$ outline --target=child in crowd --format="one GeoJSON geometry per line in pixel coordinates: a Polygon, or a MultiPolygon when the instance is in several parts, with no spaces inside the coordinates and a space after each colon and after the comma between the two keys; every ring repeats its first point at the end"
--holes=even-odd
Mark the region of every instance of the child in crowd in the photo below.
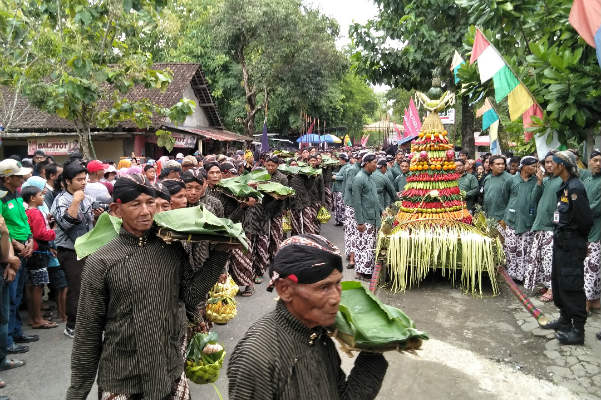
{"type": "Polygon", "coordinates": [[[34,186],[29,186],[22,189],[22,197],[24,202],[28,204],[28,208],[26,213],[34,241],[34,250],[32,255],[27,262],[27,268],[31,285],[29,308],[31,323],[33,329],[48,329],[57,327],[56,323],[44,319],[42,315],[42,298],[44,285],[49,284],[49,276],[47,268],[50,255],[48,242],[55,240],[55,232],[49,228],[47,220],[38,208],[44,204],[44,198],[42,190],[38,187],[34,186]]]}

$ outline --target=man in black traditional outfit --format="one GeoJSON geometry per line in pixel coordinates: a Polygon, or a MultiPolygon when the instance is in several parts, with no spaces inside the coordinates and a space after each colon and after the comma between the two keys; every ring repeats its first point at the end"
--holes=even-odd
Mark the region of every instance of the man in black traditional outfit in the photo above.
{"type": "Polygon", "coordinates": [[[378,395],[388,364],[381,353],[361,352],[358,356],[351,374],[347,377],[340,367],[341,361],[334,344],[327,333],[326,328],[334,324],[341,296],[342,260],[337,248],[323,237],[308,234],[293,236],[283,242],[270,268],[271,278],[270,288],[275,287],[280,298],[275,309],[253,325],[237,345],[230,359],[227,372],[229,383],[229,400],[257,400],[372,399],[378,395]]]}
{"type": "Polygon", "coordinates": [[[124,222],[118,236],[87,258],[83,274],[71,364],[71,384],[67,393],[67,399],[86,399],[98,372],[99,399],[148,400],[189,399],[189,392],[185,376],[182,351],[186,327],[186,316],[192,320],[197,306],[204,298],[223,270],[227,257],[226,251],[218,246],[211,248],[209,257],[202,268],[192,269],[180,243],[167,244],[155,235],[152,227],[155,210],[155,189],[141,174],[118,178],[114,187],[111,211],[124,222]]]}

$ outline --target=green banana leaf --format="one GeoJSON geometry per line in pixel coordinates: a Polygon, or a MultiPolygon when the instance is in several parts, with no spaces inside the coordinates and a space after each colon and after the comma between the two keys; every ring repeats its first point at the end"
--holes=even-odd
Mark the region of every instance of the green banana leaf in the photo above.
{"type": "Polygon", "coordinates": [[[322,174],[321,168],[317,169],[306,165],[302,166],[290,166],[282,164],[277,168],[282,172],[295,175],[300,173],[305,175],[312,176],[317,176],[322,174]]]}
{"type": "Polygon", "coordinates": [[[285,164],[281,164],[278,166],[278,170],[287,174],[290,174],[295,175],[299,173],[300,169],[300,167],[296,166],[290,166],[285,164]]]}
{"type": "Polygon", "coordinates": [[[78,259],[83,259],[97,250],[109,242],[114,238],[118,236],[122,223],[120,218],[112,216],[105,212],[99,216],[99,217],[93,229],[76,239],[74,246],[78,259]]]}
{"type": "Polygon", "coordinates": [[[167,211],[155,214],[154,221],[158,226],[175,231],[189,234],[219,236],[223,236],[236,239],[243,245],[245,249],[248,249],[248,243],[243,229],[241,223],[235,223],[226,218],[220,218],[211,213],[208,209],[202,206],[184,208],[167,211]]]}
{"type": "MultiPolygon", "coordinates": [[[[248,250],[248,243],[241,224],[233,222],[226,218],[219,218],[202,206],[167,211],[155,214],[154,220],[157,225],[178,232],[192,234],[229,237],[237,240],[248,250]]],[[[74,247],[79,260],[88,256],[109,242],[118,235],[122,222],[120,218],[112,216],[105,212],[100,215],[96,224],[92,230],[76,239],[74,247]]]]}
{"type": "Polygon", "coordinates": [[[222,179],[218,184],[218,186],[224,189],[235,197],[243,199],[250,197],[260,199],[264,196],[259,191],[248,185],[249,182],[264,182],[269,181],[270,177],[269,173],[264,169],[260,168],[243,175],[225,179],[222,179]]]}
{"type": "Polygon", "coordinates": [[[257,188],[260,192],[267,193],[274,193],[281,196],[290,196],[295,194],[295,190],[287,186],[281,184],[277,182],[267,182],[265,183],[259,183],[257,188]]]}
{"type": "Polygon", "coordinates": [[[333,166],[337,166],[340,164],[339,161],[332,158],[324,154],[323,156],[322,154],[322,161],[321,163],[322,167],[333,166]]]}
{"type": "Polygon", "coordinates": [[[427,334],[416,329],[412,320],[400,310],[394,307],[383,304],[359,282],[353,281],[344,281],[342,285],[341,301],[335,324],[338,333],[338,337],[351,347],[369,350],[386,350],[410,348],[416,348],[415,341],[428,340],[427,334]]]}

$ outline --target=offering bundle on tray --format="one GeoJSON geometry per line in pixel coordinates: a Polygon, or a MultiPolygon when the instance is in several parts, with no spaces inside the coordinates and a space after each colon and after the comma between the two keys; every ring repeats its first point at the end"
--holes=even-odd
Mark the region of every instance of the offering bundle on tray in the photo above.
{"type": "Polygon", "coordinates": [[[221,180],[217,186],[220,191],[229,196],[234,198],[239,201],[243,201],[250,197],[261,200],[265,193],[277,199],[283,199],[295,194],[294,189],[276,182],[270,181],[270,176],[265,169],[259,168],[247,174],[221,180]]]}
{"type": "Polygon", "coordinates": [[[423,340],[428,340],[427,334],[416,329],[412,320],[400,310],[394,307],[384,304],[369,292],[360,282],[346,281],[341,283],[342,287],[341,301],[336,319],[335,330],[331,333],[341,344],[343,350],[349,354],[353,351],[369,351],[374,352],[397,351],[413,351],[420,348],[423,340]]]}
{"type": "Polygon", "coordinates": [[[439,269],[454,282],[459,275],[464,291],[482,295],[483,278],[487,276],[491,284],[493,295],[497,295],[496,266],[503,261],[502,247],[499,238],[474,225],[472,215],[468,212],[464,198],[458,186],[459,175],[455,170],[453,145],[449,142],[447,134],[438,115],[437,109],[430,109],[418,137],[411,145],[410,167],[400,199],[385,211],[377,245],[377,256],[383,264],[384,277],[391,283],[393,290],[403,290],[422,281],[430,271],[439,269]]]}
{"type": "MultiPolygon", "coordinates": [[[[243,247],[248,250],[248,243],[241,223],[235,223],[228,219],[217,217],[202,205],[199,206],[172,210],[155,214],[153,231],[166,242],[179,241],[195,242],[206,241],[243,247]]],[[[122,222],[120,218],[112,216],[105,212],[101,214],[96,224],[92,230],[78,238],[75,242],[75,250],[78,258],[81,259],[91,254],[118,236],[122,222]]]]}

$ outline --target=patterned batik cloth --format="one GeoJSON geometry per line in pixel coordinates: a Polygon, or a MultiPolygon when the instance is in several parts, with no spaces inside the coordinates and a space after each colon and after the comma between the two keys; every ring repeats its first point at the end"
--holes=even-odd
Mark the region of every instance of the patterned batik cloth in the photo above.
{"type": "Polygon", "coordinates": [[[344,245],[345,255],[348,256],[355,251],[353,249],[353,244],[352,240],[353,232],[356,226],[355,215],[354,209],[349,206],[344,206],[345,213],[344,222],[344,245]]]}
{"type": "Polygon", "coordinates": [[[372,274],[375,261],[376,235],[376,230],[374,225],[368,224],[364,224],[366,228],[364,232],[360,232],[357,228],[356,221],[355,222],[354,232],[351,238],[355,255],[354,259],[355,261],[355,272],[367,275],[372,274]]]}
{"type": "Polygon", "coordinates": [[[335,221],[336,224],[340,224],[344,222],[345,204],[344,206],[343,200],[343,196],[342,192],[333,192],[334,215],[335,221]]]}
{"type": "Polygon", "coordinates": [[[256,276],[262,277],[264,275],[268,265],[273,258],[278,249],[283,237],[282,222],[282,216],[271,219],[268,227],[268,231],[257,235],[257,239],[254,248],[253,266],[256,276]]]}
{"type": "Polygon", "coordinates": [[[291,210],[290,216],[291,216],[290,220],[291,224],[291,236],[299,235],[304,233],[304,227],[303,210],[291,210]]]}
{"type": "Polygon", "coordinates": [[[601,250],[601,242],[589,242],[588,247],[587,256],[584,261],[584,288],[587,301],[592,301],[600,299],[601,295],[601,281],[600,272],[601,250]]]}
{"type": "Polygon", "coordinates": [[[282,226],[282,215],[272,218],[270,224],[270,237],[268,250],[269,258],[269,262],[272,262],[283,240],[283,235],[284,237],[282,226]]]}
{"type": "Polygon", "coordinates": [[[238,286],[253,287],[255,274],[253,268],[253,264],[252,257],[256,239],[249,238],[249,248],[247,252],[241,249],[232,249],[229,266],[229,272],[238,286]]]}
{"type": "Polygon", "coordinates": [[[528,261],[528,255],[532,241],[532,232],[525,232],[521,234],[516,234],[515,230],[510,227],[506,227],[505,232],[505,251],[507,262],[507,272],[514,280],[523,281],[527,269],[528,261]]]}
{"type": "Polygon", "coordinates": [[[317,217],[317,211],[316,206],[313,205],[306,207],[302,210],[303,216],[303,224],[304,234],[319,234],[318,224],[317,217]]]}
{"type": "Polygon", "coordinates": [[[327,187],[324,188],[324,194],[325,206],[329,211],[333,210],[334,203],[333,201],[333,197],[331,188],[327,187]]]}
{"type": "Polygon", "coordinates": [[[545,288],[551,288],[551,275],[553,255],[553,231],[535,231],[533,235],[532,243],[528,257],[527,268],[524,283],[525,289],[534,290],[538,284],[542,284],[545,288]]]}

